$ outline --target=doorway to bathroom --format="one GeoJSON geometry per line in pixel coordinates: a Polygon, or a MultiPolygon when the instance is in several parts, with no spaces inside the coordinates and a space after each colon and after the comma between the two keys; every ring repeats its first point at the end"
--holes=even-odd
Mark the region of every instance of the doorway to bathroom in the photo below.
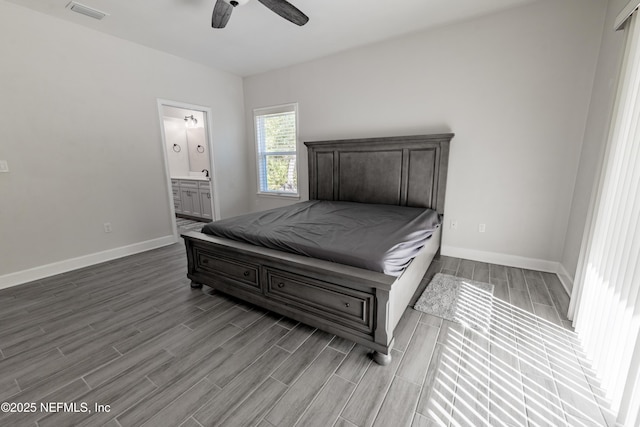
{"type": "Polygon", "coordinates": [[[219,218],[219,209],[215,195],[216,179],[213,157],[213,145],[211,135],[211,110],[207,107],[166,100],[158,100],[164,158],[167,184],[172,202],[170,206],[174,235],[178,241],[180,233],[201,228],[201,225],[219,218]]]}

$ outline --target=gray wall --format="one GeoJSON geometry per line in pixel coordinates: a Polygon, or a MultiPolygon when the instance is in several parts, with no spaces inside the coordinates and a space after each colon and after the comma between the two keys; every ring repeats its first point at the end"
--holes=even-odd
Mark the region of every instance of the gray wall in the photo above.
{"type": "Polygon", "coordinates": [[[0,83],[0,159],[8,161],[11,173],[0,174],[0,276],[66,260],[138,244],[172,235],[168,190],[166,182],[157,102],[158,98],[209,106],[213,112],[213,135],[221,214],[226,217],[247,211],[246,151],[242,80],[237,77],[8,3],[0,0],[0,83]],[[111,222],[113,232],[107,235],[103,230],[103,222],[111,222]]]}
{"type": "MultiPolygon", "coordinates": [[[[574,187],[604,21],[606,2],[601,0],[551,0],[536,2],[495,14],[353,50],[315,61],[245,78],[244,85],[253,210],[259,210],[287,204],[292,201],[256,196],[255,161],[252,118],[254,108],[293,102],[299,102],[299,133],[302,141],[338,138],[366,137],[437,132],[456,132],[452,144],[442,253],[474,259],[555,271],[562,256],[574,187]],[[458,230],[448,229],[450,219],[458,222],[458,230]],[[478,233],[479,223],[486,224],[486,233],[478,233]]],[[[300,183],[303,198],[307,197],[307,166],[303,160],[300,165],[300,183]]]]}
{"type": "Polygon", "coordinates": [[[610,0],[607,9],[606,19],[598,61],[596,76],[594,83],[587,124],[574,191],[562,258],[563,273],[569,280],[565,282],[571,287],[576,271],[584,230],[586,219],[597,170],[600,166],[606,141],[608,136],[609,124],[616,92],[616,84],[620,68],[624,46],[624,31],[614,31],[614,20],[629,0],[610,0]]]}

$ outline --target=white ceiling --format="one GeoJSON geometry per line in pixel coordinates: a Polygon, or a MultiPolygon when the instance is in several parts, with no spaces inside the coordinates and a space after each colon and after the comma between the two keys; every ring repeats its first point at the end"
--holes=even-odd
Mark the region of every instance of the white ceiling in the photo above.
{"type": "Polygon", "coordinates": [[[110,14],[101,21],[78,14],[65,8],[70,0],[7,0],[14,3],[121,38],[242,76],[246,76],[311,60],[337,52],[418,31],[431,27],[471,18],[533,1],[526,0],[289,0],[311,19],[305,26],[299,27],[283,19],[255,0],[234,9],[226,29],[211,29],[211,16],[215,0],[80,0],[78,2],[110,14]]]}

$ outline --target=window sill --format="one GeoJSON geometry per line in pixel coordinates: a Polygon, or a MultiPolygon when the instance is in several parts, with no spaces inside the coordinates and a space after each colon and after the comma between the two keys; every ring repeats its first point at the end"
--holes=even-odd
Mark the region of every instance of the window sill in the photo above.
{"type": "Polygon", "coordinates": [[[259,192],[258,191],[257,196],[261,197],[272,198],[293,199],[300,199],[300,195],[299,194],[287,193],[273,193],[259,192]]]}

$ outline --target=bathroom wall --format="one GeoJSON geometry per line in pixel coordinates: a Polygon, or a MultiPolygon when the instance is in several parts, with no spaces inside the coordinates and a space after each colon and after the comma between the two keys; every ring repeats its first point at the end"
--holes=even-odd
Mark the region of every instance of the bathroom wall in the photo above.
{"type": "Polygon", "coordinates": [[[180,177],[189,176],[191,172],[201,173],[205,169],[211,173],[211,166],[209,148],[206,136],[204,114],[200,111],[191,110],[187,109],[169,106],[164,106],[162,111],[165,131],[165,138],[170,175],[173,177],[180,177]],[[196,127],[186,127],[184,117],[193,115],[197,121],[196,127]],[[176,152],[173,145],[177,143],[180,147],[180,151],[176,152]]]}
{"type": "Polygon", "coordinates": [[[169,168],[171,176],[189,176],[189,152],[187,144],[187,139],[185,131],[184,121],[176,118],[164,117],[164,125],[166,149],[169,168]],[[175,151],[174,144],[180,147],[180,151],[175,151]]]}

